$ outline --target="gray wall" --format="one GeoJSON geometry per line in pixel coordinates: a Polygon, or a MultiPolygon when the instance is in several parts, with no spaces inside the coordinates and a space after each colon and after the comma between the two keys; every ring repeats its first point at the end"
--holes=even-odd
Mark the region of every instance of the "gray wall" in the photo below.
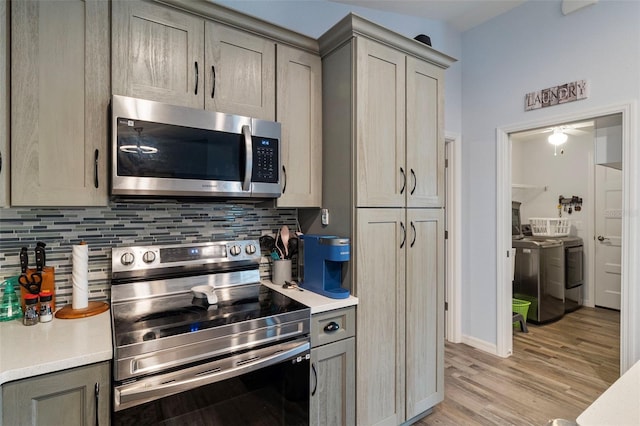
{"type": "Polygon", "coordinates": [[[462,220],[463,224],[463,288],[463,334],[496,345],[496,260],[496,128],[549,119],[562,114],[571,114],[638,100],[640,93],[640,2],[605,0],[566,16],[561,14],[561,1],[529,1],[505,14],[463,34],[463,142],[462,146],[463,168],[462,220]],[[528,112],[523,111],[525,93],[580,79],[589,80],[591,91],[589,99],[528,112]]]}

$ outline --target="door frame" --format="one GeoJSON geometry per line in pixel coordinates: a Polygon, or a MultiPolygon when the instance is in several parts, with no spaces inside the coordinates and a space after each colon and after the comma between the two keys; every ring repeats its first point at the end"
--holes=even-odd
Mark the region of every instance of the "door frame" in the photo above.
{"type": "Polygon", "coordinates": [[[445,147],[448,164],[445,170],[445,182],[446,186],[445,193],[445,226],[448,236],[446,240],[445,275],[446,297],[447,309],[445,313],[446,320],[445,339],[451,343],[462,343],[462,315],[461,278],[462,274],[461,267],[462,249],[461,238],[462,221],[461,196],[461,171],[462,157],[459,134],[445,132],[445,147]]]}
{"type": "Polygon", "coordinates": [[[637,101],[631,101],[627,103],[612,105],[596,109],[582,111],[524,123],[503,126],[496,129],[496,229],[497,233],[496,262],[497,292],[496,325],[496,354],[505,358],[513,353],[512,318],[511,306],[512,290],[510,276],[511,265],[508,254],[511,244],[510,220],[511,222],[511,141],[508,134],[570,122],[584,120],[617,113],[622,113],[623,149],[623,221],[622,264],[620,338],[620,374],[624,373],[636,360],[640,359],[640,308],[640,286],[631,284],[640,282],[640,268],[637,263],[629,260],[640,257],[640,171],[640,147],[637,147],[637,101]]]}

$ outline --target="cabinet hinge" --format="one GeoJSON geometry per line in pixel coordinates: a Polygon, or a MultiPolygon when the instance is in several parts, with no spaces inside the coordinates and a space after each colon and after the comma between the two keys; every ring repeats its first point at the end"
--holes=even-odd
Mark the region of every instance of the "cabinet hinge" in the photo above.
{"type": "Polygon", "coordinates": [[[445,230],[444,232],[444,236],[445,240],[448,239],[448,230],[445,230]]]}
{"type": "Polygon", "coordinates": [[[448,302],[445,302],[445,311],[448,311],[448,302]]]}
{"type": "Polygon", "coordinates": [[[448,168],[448,159],[445,159],[445,168],[448,168]]]}

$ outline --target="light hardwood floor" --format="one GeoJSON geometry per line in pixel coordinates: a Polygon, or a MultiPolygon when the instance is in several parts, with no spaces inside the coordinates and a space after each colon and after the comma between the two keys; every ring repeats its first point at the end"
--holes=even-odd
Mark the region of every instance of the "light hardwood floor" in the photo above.
{"type": "Polygon", "coordinates": [[[445,344],[445,400],[435,408],[432,414],[422,419],[415,425],[530,425],[543,426],[549,419],[560,418],[573,420],[619,377],[619,312],[598,308],[587,308],[583,307],[554,323],[541,326],[529,325],[529,334],[514,330],[514,354],[506,359],[496,357],[462,344],[445,344]]]}

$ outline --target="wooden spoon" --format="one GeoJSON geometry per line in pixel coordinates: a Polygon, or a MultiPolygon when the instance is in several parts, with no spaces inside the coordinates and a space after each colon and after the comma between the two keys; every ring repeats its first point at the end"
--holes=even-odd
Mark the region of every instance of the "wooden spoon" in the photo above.
{"type": "Polygon", "coordinates": [[[289,259],[288,246],[290,236],[289,229],[287,225],[283,225],[280,232],[280,236],[282,243],[284,247],[285,255],[285,259],[289,259]]]}

